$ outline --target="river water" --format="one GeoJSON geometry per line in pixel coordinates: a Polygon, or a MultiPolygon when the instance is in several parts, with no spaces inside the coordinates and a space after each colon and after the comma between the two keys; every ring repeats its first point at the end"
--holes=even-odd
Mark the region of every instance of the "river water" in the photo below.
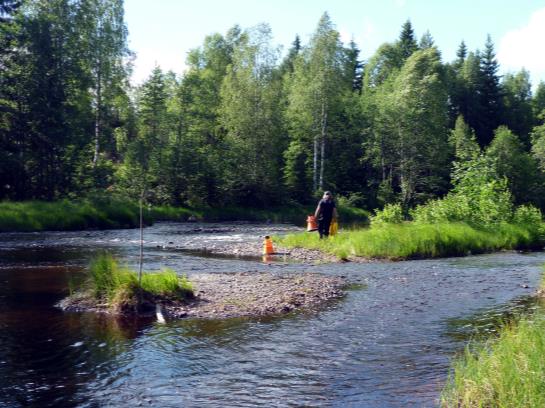
{"type": "Polygon", "coordinates": [[[400,262],[352,263],[316,266],[285,262],[262,263],[259,256],[243,258],[213,257],[200,250],[232,242],[260,242],[265,234],[284,234],[298,229],[287,225],[159,223],[145,230],[145,268],[150,270],[168,266],[183,274],[258,271],[280,273],[309,271],[344,276],[353,284],[345,297],[317,310],[266,319],[188,320],[160,324],[151,319],[122,319],[88,313],[64,313],[53,306],[82,279],[82,272],[91,257],[99,251],[110,251],[130,266],[137,263],[139,231],[129,230],[0,234],[0,407],[272,407],[297,406],[342,407],[435,407],[448,374],[450,360],[472,337],[495,330],[498,321],[516,313],[538,307],[530,296],[539,285],[545,254],[507,252],[469,257],[400,262]]]}

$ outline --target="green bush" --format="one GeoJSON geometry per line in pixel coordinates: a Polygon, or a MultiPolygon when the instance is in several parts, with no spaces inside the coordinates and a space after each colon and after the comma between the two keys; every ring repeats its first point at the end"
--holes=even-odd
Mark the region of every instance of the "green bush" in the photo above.
{"type": "Polygon", "coordinates": [[[502,222],[510,222],[513,216],[513,209],[512,198],[504,183],[495,182],[491,182],[482,185],[470,194],[465,194],[454,192],[449,193],[443,199],[433,200],[410,211],[410,215],[415,222],[420,223],[463,222],[480,227],[489,227],[502,222]]]}
{"type": "Polygon", "coordinates": [[[542,222],[542,215],[541,211],[537,208],[533,206],[529,205],[521,205],[516,208],[513,217],[513,222],[518,224],[533,225],[540,225],[542,222]]]}
{"type": "Polygon", "coordinates": [[[400,204],[396,203],[397,204],[386,204],[382,210],[376,210],[375,215],[370,217],[371,225],[386,224],[386,223],[397,224],[404,222],[404,217],[402,208],[400,204]]]}

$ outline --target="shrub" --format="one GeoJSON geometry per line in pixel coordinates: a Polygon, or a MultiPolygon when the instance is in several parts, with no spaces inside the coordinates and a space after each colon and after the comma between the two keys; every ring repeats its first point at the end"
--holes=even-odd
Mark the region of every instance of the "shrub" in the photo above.
{"type": "Polygon", "coordinates": [[[533,206],[529,205],[521,205],[516,208],[513,217],[513,222],[517,224],[533,225],[537,225],[541,224],[542,220],[542,215],[541,211],[537,208],[533,206]]]}
{"type": "Polygon", "coordinates": [[[379,225],[388,223],[397,224],[402,223],[404,220],[403,211],[401,206],[398,202],[397,204],[386,204],[383,210],[377,210],[374,216],[371,216],[371,225],[379,225]]]}

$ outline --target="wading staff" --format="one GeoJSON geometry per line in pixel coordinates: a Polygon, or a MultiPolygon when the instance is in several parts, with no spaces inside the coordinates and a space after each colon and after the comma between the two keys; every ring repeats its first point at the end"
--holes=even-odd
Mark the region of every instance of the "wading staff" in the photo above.
{"type": "Polygon", "coordinates": [[[142,300],[142,281],[143,259],[143,210],[144,190],[142,190],[140,201],[140,214],[139,212],[140,220],[140,252],[139,261],[138,284],[138,301],[137,308],[139,308],[141,304],[142,300]]]}

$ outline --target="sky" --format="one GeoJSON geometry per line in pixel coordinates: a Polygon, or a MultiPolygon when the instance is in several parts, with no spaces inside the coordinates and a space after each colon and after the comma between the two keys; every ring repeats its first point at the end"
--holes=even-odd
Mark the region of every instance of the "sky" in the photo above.
{"type": "Polygon", "coordinates": [[[386,42],[394,42],[398,37],[403,23],[410,19],[417,38],[429,31],[442,54],[443,62],[452,62],[462,39],[470,51],[483,50],[488,33],[494,43],[501,74],[520,71],[523,67],[529,71],[534,88],[545,76],[545,0],[286,0],[154,0],[125,0],[125,19],[129,32],[129,46],[136,55],[132,80],[134,84],[139,84],[147,78],[156,64],[166,71],[171,70],[179,74],[184,73],[187,52],[202,45],[206,36],[215,33],[224,34],[237,23],[244,29],[253,27],[261,23],[268,23],[271,28],[274,40],[273,45],[280,45],[286,51],[298,34],[301,38],[303,45],[307,43],[315,29],[322,14],[327,11],[345,45],[353,38],[361,52],[360,57],[364,60],[369,59],[380,45],[386,42]]]}

